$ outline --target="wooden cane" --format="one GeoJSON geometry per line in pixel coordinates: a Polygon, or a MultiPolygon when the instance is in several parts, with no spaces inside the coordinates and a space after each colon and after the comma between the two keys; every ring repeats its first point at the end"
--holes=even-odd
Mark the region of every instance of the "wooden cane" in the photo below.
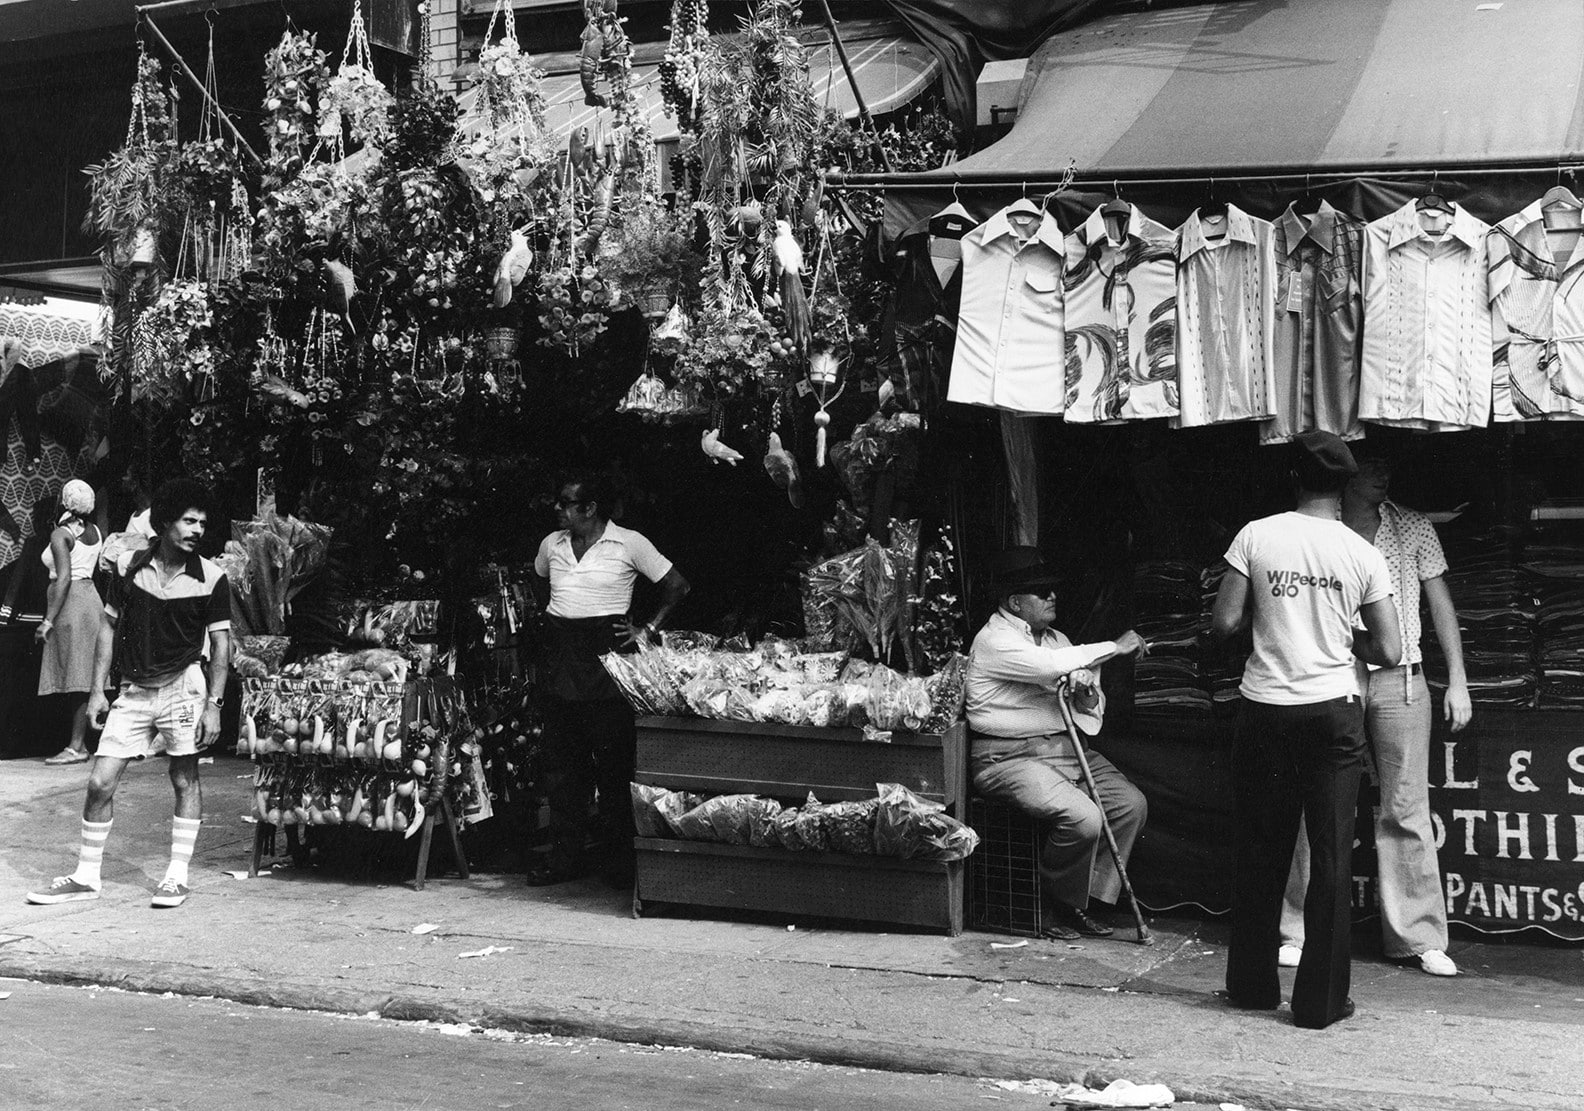
{"type": "Polygon", "coordinates": [[[1069,688],[1064,686],[1057,696],[1060,712],[1077,758],[1085,784],[1099,810],[1104,838],[1118,870],[1123,890],[1130,904],[1137,928],[1137,944],[1152,945],[1154,940],[1145,924],[1139,903],[1133,891],[1104,806],[1096,786],[1068,700],[1069,688]]]}

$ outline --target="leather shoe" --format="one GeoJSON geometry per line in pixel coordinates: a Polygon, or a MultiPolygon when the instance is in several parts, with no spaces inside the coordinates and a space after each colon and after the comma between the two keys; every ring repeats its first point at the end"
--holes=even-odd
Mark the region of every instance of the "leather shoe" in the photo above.
{"type": "Polygon", "coordinates": [[[1278,1009],[1280,1005],[1280,1000],[1266,1004],[1249,1002],[1240,999],[1227,990],[1216,990],[1213,995],[1235,1009],[1269,1011],[1278,1009]]]}
{"type": "Polygon", "coordinates": [[[1064,905],[1057,905],[1055,918],[1063,924],[1075,930],[1083,936],[1099,938],[1110,937],[1114,932],[1112,927],[1097,919],[1092,917],[1084,910],[1064,905]]]}
{"type": "Polygon", "coordinates": [[[1293,1020],[1295,1026],[1314,1029],[1322,1029],[1336,1022],[1352,1017],[1356,1009],[1354,1001],[1350,998],[1346,998],[1336,1016],[1324,1022],[1317,1023],[1303,1020],[1295,1013],[1293,1020]]]}
{"type": "Polygon", "coordinates": [[[526,876],[526,885],[532,887],[542,887],[555,885],[580,878],[581,873],[572,869],[545,864],[541,864],[530,869],[526,876]]]}

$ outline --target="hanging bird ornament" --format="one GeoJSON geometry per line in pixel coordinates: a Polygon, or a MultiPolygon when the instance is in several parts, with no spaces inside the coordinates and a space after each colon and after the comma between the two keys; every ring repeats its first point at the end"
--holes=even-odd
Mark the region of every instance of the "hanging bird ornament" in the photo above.
{"type": "Polygon", "coordinates": [[[795,508],[801,508],[804,501],[797,461],[783,446],[779,434],[773,431],[768,436],[768,446],[764,461],[765,470],[775,484],[786,491],[790,504],[795,508]]]}
{"type": "Polygon", "coordinates": [[[730,447],[720,442],[721,429],[716,428],[704,431],[701,438],[701,451],[715,463],[725,462],[733,467],[743,458],[741,453],[730,447]]]}
{"type": "Polygon", "coordinates": [[[504,308],[511,302],[514,289],[521,284],[534,261],[534,253],[528,243],[523,229],[513,229],[510,233],[510,246],[502,255],[494,276],[493,303],[496,308],[504,308]]]}
{"type": "Polygon", "coordinates": [[[828,407],[838,399],[845,390],[845,383],[838,384],[841,368],[841,361],[829,344],[819,343],[810,357],[808,379],[811,389],[819,404],[814,419],[816,427],[815,452],[816,467],[825,467],[827,452],[827,431],[830,421],[828,407]]]}
{"type": "Polygon", "coordinates": [[[778,291],[786,319],[788,333],[798,351],[807,351],[812,332],[811,310],[801,277],[804,267],[803,251],[793,232],[791,224],[786,219],[776,219],[775,234],[772,244],[772,250],[779,273],[778,291]]]}

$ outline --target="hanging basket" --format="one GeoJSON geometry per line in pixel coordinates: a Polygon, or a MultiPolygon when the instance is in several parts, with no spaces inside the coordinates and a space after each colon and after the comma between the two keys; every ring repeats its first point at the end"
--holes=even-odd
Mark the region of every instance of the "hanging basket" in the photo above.
{"type": "Polygon", "coordinates": [[[486,330],[484,338],[487,359],[505,361],[515,357],[520,341],[519,329],[512,326],[497,326],[486,330]]]}
{"type": "Polygon", "coordinates": [[[672,305],[671,291],[665,282],[653,282],[637,287],[633,292],[633,302],[647,319],[660,319],[666,316],[672,305]]]}
{"type": "Polygon", "coordinates": [[[158,229],[152,225],[143,225],[136,229],[125,245],[125,265],[136,267],[152,266],[158,259],[158,229]]]}

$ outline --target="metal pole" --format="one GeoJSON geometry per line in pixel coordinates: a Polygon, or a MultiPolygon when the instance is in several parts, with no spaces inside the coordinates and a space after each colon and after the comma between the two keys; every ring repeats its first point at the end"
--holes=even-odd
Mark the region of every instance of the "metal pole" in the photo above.
{"type": "Polygon", "coordinates": [[[827,0],[820,0],[824,21],[850,85],[859,113],[861,124],[868,129],[882,165],[887,174],[893,173],[893,169],[858,84],[842,39],[827,0]]]}
{"type": "Polygon", "coordinates": [[[146,9],[139,9],[140,16],[172,59],[191,83],[214,109],[218,117],[259,169],[263,168],[262,160],[249,144],[223,109],[210,95],[207,88],[196,76],[188,66],[184,59],[165,36],[146,9]]]}
{"type": "Polygon", "coordinates": [[[1056,694],[1059,708],[1073,749],[1077,757],[1085,784],[1099,811],[1104,838],[1116,865],[1124,892],[1129,901],[1136,922],[1138,943],[1146,945],[1153,944],[1153,939],[1144,921],[1138,901],[1133,891],[1102,800],[1097,790],[1080,735],[1077,729],[1068,703],[1067,692],[1065,688],[1056,694]]]}
{"type": "Polygon", "coordinates": [[[1318,171],[1287,167],[1205,168],[1201,169],[1171,168],[1158,171],[1134,169],[1115,172],[1093,171],[1068,179],[1047,169],[1024,173],[1009,170],[923,171],[916,173],[848,173],[831,170],[824,175],[827,188],[864,191],[879,190],[1001,189],[1022,187],[1042,189],[1097,187],[1109,192],[1114,186],[1203,185],[1212,180],[1219,183],[1302,182],[1322,183],[1370,178],[1380,179],[1427,178],[1434,174],[1461,177],[1495,178],[1529,175],[1539,172],[1575,173],[1584,170],[1584,161],[1556,160],[1516,164],[1493,165],[1485,163],[1403,165],[1397,164],[1363,164],[1349,168],[1318,171]]]}

